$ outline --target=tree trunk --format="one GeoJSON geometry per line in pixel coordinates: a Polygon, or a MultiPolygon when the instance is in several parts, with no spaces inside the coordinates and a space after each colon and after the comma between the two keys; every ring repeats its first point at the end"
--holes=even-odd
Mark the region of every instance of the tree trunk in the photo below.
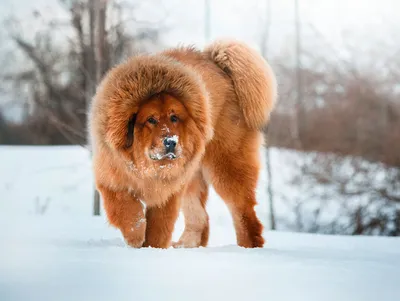
{"type": "Polygon", "coordinates": [[[299,4],[298,0],[295,0],[295,20],[296,42],[296,74],[297,94],[295,118],[296,118],[296,123],[294,127],[294,131],[293,135],[297,145],[295,146],[302,151],[303,140],[302,142],[303,135],[305,128],[305,121],[304,110],[302,84],[301,72],[302,68],[301,61],[301,48],[300,25],[300,21],[299,4]]]}
{"type": "MultiPolygon", "coordinates": [[[[105,29],[106,21],[106,14],[107,0],[89,0],[90,28],[90,54],[92,54],[92,59],[89,61],[93,62],[89,73],[91,77],[88,83],[87,104],[88,106],[91,100],[91,99],[95,93],[96,87],[100,81],[105,71],[105,62],[104,58],[106,33],[105,29]]],[[[93,205],[93,214],[97,216],[100,215],[100,195],[97,189],[95,187],[93,205]]]]}
{"type": "MultiPolygon", "coordinates": [[[[268,179],[267,180],[267,193],[269,201],[269,215],[270,229],[275,231],[276,227],[275,219],[274,202],[274,197],[272,187],[272,173],[270,159],[270,148],[268,142],[268,131],[269,125],[265,133],[266,142],[265,147],[266,145],[266,167],[268,179]]],[[[271,16],[271,11],[270,7],[271,5],[270,0],[267,0],[266,5],[266,17],[264,26],[264,30],[261,37],[261,43],[260,47],[262,56],[266,59],[267,56],[269,32],[271,16]]]]}
{"type": "MultiPolygon", "coordinates": [[[[272,188],[272,173],[270,159],[270,148],[267,144],[266,155],[266,166],[268,179],[267,190],[269,201],[270,224],[270,230],[275,230],[276,228],[275,216],[274,203],[274,196],[272,188]]],[[[268,134],[269,133],[265,134],[268,135],[268,134]]]]}

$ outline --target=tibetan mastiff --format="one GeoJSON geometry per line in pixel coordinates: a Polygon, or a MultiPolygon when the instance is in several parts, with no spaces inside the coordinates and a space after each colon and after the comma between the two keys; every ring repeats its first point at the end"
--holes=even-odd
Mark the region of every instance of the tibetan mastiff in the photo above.
{"type": "Polygon", "coordinates": [[[89,110],[88,122],[89,136],[93,153],[93,168],[96,186],[102,197],[105,211],[109,222],[120,230],[127,244],[135,248],[148,247],[167,248],[171,245],[175,247],[198,247],[207,245],[209,234],[209,222],[206,207],[209,185],[213,186],[229,208],[233,221],[239,246],[250,248],[263,246],[262,226],[254,210],[256,203],[255,193],[260,167],[259,151],[262,143],[262,130],[267,123],[277,97],[277,88],[274,74],[267,62],[254,50],[242,42],[233,40],[217,40],[201,50],[190,47],[179,47],[152,54],[134,56],[125,62],[109,70],[98,87],[89,110]],[[178,242],[171,242],[174,225],[181,209],[185,218],[185,229],[178,242]]]}

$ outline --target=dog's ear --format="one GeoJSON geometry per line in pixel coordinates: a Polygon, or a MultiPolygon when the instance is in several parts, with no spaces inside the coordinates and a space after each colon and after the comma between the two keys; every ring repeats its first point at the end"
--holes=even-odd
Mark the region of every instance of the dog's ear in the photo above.
{"type": "Polygon", "coordinates": [[[136,118],[137,114],[133,114],[131,118],[129,120],[127,126],[127,131],[125,148],[128,148],[132,146],[134,139],[134,128],[136,120],[136,118]]]}

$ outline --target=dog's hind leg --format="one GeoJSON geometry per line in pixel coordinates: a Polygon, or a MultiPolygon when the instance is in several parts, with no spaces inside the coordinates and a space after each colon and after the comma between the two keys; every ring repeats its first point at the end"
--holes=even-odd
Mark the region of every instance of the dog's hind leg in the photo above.
{"type": "Polygon", "coordinates": [[[264,243],[264,239],[262,236],[263,227],[256,215],[254,208],[256,204],[256,194],[255,192],[260,168],[260,164],[255,150],[250,150],[256,146],[251,146],[254,143],[249,143],[250,149],[239,149],[234,152],[221,151],[217,144],[215,149],[210,150],[210,155],[206,161],[206,168],[209,173],[210,180],[216,191],[226,203],[231,213],[236,233],[237,241],[237,245],[248,248],[262,247],[264,243]]]}
{"type": "Polygon", "coordinates": [[[208,194],[208,185],[203,178],[202,174],[199,172],[194,178],[189,185],[182,200],[182,208],[185,220],[185,228],[178,242],[173,243],[173,246],[177,248],[193,248],[201,246],[205,247],[207,245],[209,236],[209,219],[206,210],[206,205],[208,194]]]}

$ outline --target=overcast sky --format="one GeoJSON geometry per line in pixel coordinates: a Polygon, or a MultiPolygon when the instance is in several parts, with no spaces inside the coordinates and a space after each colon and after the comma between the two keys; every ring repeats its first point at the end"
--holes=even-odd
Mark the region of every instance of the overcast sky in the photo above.
{"type": "MultiPolygon", "coordinates": [[[[302,45],[310,50],[316,49],[330,53],[334,59],[351,59],[345,49],[350,44],[361,52],[381,39],[392,46],[387,48],[399,52],[400,42],[400,0],[298,0],[300,8],[302,45]],[[347,33],[346,47],[343,47],[343,37],[347,33]]],[[[157,23],[161,21],[168,26],[169,30],[161,39],[165,46],[173,46],[177,44],[195,44],[201,47],[205,43],[204,26],[204,0],[125,0],[125,2],[140,3],[140,8],[136,13],[136,17],[144,21],[157,23]]],[[[265,27],[266,4],[268,0],[211,0],[211,38],[224,37],[235,37],[258,47],[260,40],[260,36],[265,27]]],[[[48,20],[55,19],[68,21],[68,14],[59,4],[59,0],[0,0],[0,20],[11,15],[22,21],[21,26],[16,29],[26,38],[34,36],[36,30],[40,29],[44,22],[34,18],[32,12],[36,10],[40,11],[43,19],[48,20]]],[[[268,55],[275,55],[293,53],[295,49],[294,38],[294,0],[270,0],[271,17],[270,22],[270,37],[268,41],[268,55]]],[[[7,43],[7,32],[0,26],[0,49],[13,47],[13,43],[7,43]]],[[[68,32],[60,30],[59,39],[64,39],[68,32]]],[[[294,64],[294,55],[287,55],[288,62],[294,64]]],[[[0,103],[9,103],[9,99],[3,95],[0,103]]],[[[367,51],[365,57],[369,64],[371,60],[371,55],[367,51]]],[[[362,60],[362,55],[356,55],[357,63],[362,60]]],[[[10,110],[11,117],[19,114],[10,110]]],[[[8,60],[8,57],[0,57],[0,65],[2,60],[8,60]]],[[[22,55],[15,52],[11,48],[14,55],[22,55]]],[[[380,49],[386,49],[379,44],[380,49]]],[[[127,20],[132,16],[126,15],[127,20]]],[[[138,26],[133,22],[131,26],[138,26]]]]}
{"type": "MultiPolygon", "coordinates": [[[[342,40],[343,31],[351,31],[355,36],[382,35],[388,33],[393,28],[399,28],[400,18],[400,0],[299,0],[301,21],[304,26],[311,24],[332,44],[339,47],[342,40]]],[[[146,20],[156,20],[165,19],[171,29],[164,39],[169,46],[178,43],[191,43],[202,44],[204,40],[204,0],[145,0],[141,6],[140,18],[146,20]]],[[[211,37],[227,36],[239,38],[254,44],[258,43],[265,13],[267,0],[211,0],[211,37]]],[[[24,31],[32,31],[31,12],[35,9],[42,10],[45,17],[65,17],[65,13],[58,5],[58,0],[0,0],[0,15],[5,16],[12,14],[23,19],[27,18],[24,31]]],[[[270,0],[271,6],[271,34],[270,43],[274,45],[284,43],[293,37],[294,15],[294,0],[270,0]]],[[[134,3],[141,2],[137,0],[124,0],[127,2],[134,3]]]]}

